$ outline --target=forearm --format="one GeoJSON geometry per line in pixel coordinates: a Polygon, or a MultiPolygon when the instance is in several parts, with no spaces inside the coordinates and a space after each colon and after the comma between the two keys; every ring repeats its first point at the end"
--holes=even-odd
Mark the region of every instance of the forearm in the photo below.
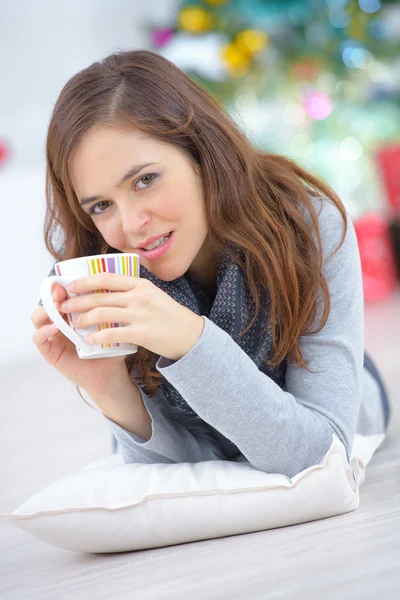
{"type": "Polygon", "coordinates": [[[152,434],[150,439],[144,439],[128,431],[112,419],[108,419],[112,430],[118,442],[119,451],[126,463],[136,462],[147,463],[166,463],[195,462],[215,460],[224,460],[226,457],[220,445],[215,439],[207,424],[199,420],[191,418],[177,412],[169,406],[162,394],[157,393],[151,398],[139,388],[144,406],[151,418],[152,434]]]}
{"type": "Polygon", "coordinates": [[[107,386],[107,390],[100,394],[95,394],[88,392],[92,399],[106,417],[113,421],[128,431],[145,440],[149,440],[152,435],[152,430],[151,419],[143,403],[139,388],[132,381],[127,371],[123,371],[120,377],[116,378],[107,386]]]}

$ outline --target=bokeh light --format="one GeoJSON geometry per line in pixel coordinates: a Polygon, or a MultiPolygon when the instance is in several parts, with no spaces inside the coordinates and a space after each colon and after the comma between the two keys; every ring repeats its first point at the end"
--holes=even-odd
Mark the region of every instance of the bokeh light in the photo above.
{"type": "Polygon", "coordinates": [[[298,102],[290,102],[286,104],[283,110],[283,117],[285,121],[291,125],[296,126],[302,125],[306,118],[306,112],[304,106],[298,102]]]}
{"type": "Polygon", "coordinates": [[[334,27],[338,28],[342,28],[346,27],[350,24],[351,20],[350,14],[346,11],[341,9],[337,10],[335,9],[331,9],[328,16],[330,22],[334,27]]]}
{"type": "Polygon", "coordinates": [[[347,136],[340,144],[340,155],[343,159],[351,161],[355,161],[359,159],[362,155],[364,150],[362,144],[355,138],[351,136],[347,136]]]}
{"type": "Polygon", "coordinates": [[[369,14],[377,12],[381,7],[381,2],[378,0],[359,0],[360,9],[369,14]]]}
{"type": "Polygon", "coordinates": [[[307,111],[312,118],[316,120],[320,120],[324,119],[328,117],[332,111],[332,103],[330,99],[327,95],[320,92],[316,92],[309,97],[306,103],[307,111]]]}

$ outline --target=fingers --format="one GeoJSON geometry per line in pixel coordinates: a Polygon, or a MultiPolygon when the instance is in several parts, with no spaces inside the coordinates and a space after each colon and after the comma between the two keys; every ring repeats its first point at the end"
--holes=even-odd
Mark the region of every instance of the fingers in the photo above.
{"type": "MultiPolygon", "coordinates": [[[[32,336],[32,339],[42,356],[46,357],[50,351],[52,342],[62,338],[62,333],[52,322],[44,308],[40,306],[31,314],[31,320],[36,329],[32,336]]],[[[60,312],[60,303],[64,301],[67,297],[67,293],[63,287],[53,282],[51,289],[53,300],[58,311],[60,312]]],[[[67,315],[62,316],[67,323],[67,315]]]]}
{"type": "MultiPolygon", "coordinates": [[[[33,324],[37,329],[47,324],[51,324],[52,322],[47,313],[44,307],[37,307],[31,316],[31,320],[33,324]]],[[[61,286],[57,284],[53,284],[52,289],[52,297],[55,303],[56,308],[60,313],[60,303],[66,299],[67,295],[65,289],[61,286]]],[[[65,321],[67,322],[67,315],[62,315],[65,321]]]]}
{"type": "Polygon", "coordinates": [[[45,325],[36,330],[32,336],[32,339],[36,346],[40,349],[40,347],[48,341],[51,337],[55,335],[58,331],[57,327],[52,324],[50,325],[45,325]]]}
{"type": "Polygon", "coordinates": [[[46,324],[48,324],[52,322],[49,318],[47,313],[43,307],[39,307],[32,313],[31,318],[31,320],[35,328],[39,328],[46,324]]]}
{"type": "Polygon", "coordinates": [[[52,297],[55,302],[57,302],[62,303],[66,298],[67,300],[67,294],[65,288],[58,284],[53,284],[52,291],[52,297]]]}

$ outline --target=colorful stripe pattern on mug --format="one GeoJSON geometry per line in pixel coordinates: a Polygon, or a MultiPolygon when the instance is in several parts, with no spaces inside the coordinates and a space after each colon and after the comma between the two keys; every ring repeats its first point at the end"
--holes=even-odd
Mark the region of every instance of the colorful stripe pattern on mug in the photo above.
{"type": "MultiPolygon", "coordinates": [[[[137,277],[139,269],[139,257],[135,256],[130,256],[122,255],[120,256],[114,256],[99,258],[88,258],[87,263],[88,274],[92,275],[106,272],[137,277]]],[[[130,346],[135,345],[131,343],[108,343],[106,344],[101,344],[101,348],[108,348],[130,346]]],[[[98,331],[110,327],[112,328],[122,326],[124,324],[112,323],[102,323],[98,325],[98,331]]],[[[110,293],[110,290],[104,289],[94,290],[91,293],[110,293]]],[[[58,265],[56,265],[57,274],[61,276],[61,273],[58,265]]],[[[68,315],[70,321],[72,320],[71,315],[68,315]]]]}

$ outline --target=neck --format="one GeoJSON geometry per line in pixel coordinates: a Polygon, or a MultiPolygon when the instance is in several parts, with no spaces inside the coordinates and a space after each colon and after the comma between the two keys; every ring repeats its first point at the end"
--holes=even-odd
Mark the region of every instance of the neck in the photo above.
{"type": "Polygon", "coordinates": [[[215,298],[217,291],[217,279],[219,263],[219,259],[211,251],[205,243],[201,250],[191,265],[187,272],[191,278],[207,292],[207,294],[215,298]]]}

